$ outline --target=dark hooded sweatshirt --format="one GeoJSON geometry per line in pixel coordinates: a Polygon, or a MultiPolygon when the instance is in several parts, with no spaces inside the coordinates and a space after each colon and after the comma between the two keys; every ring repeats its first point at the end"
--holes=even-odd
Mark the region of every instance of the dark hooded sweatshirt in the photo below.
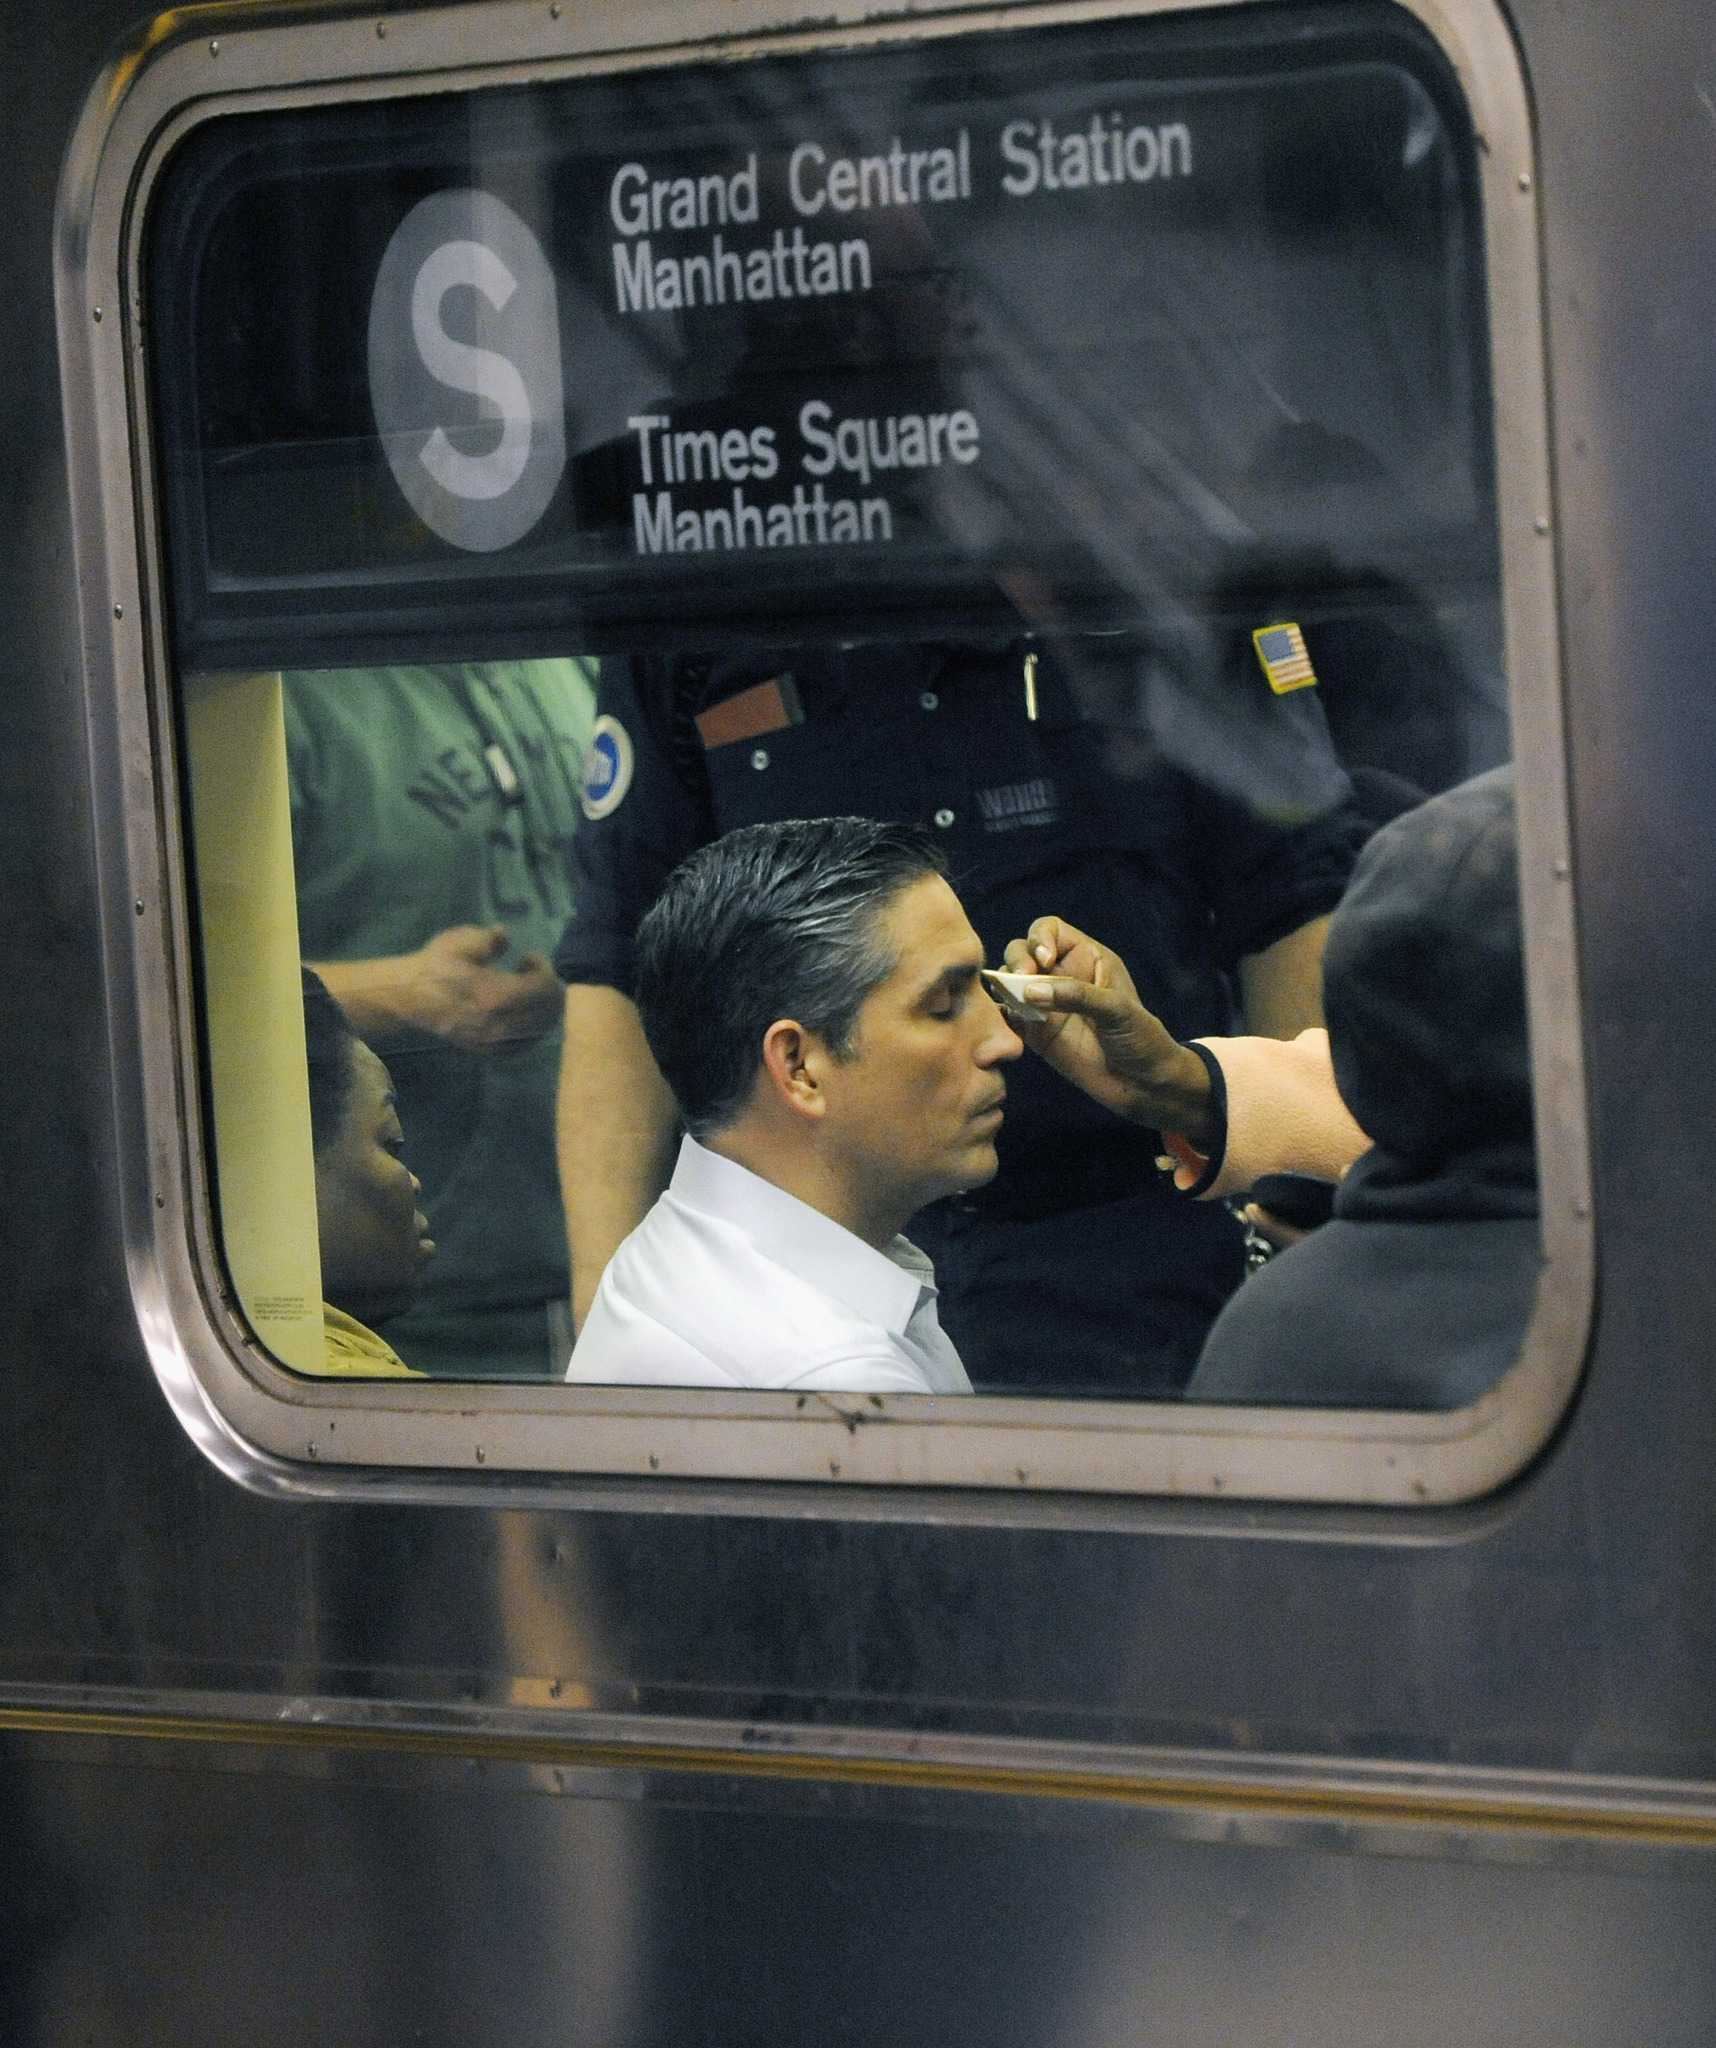
{"type": "Polygon", "coordinates": [[[1516,1358],[1534,1302],[1541,1257],[1518,890],[1513,771],[1502,767],[1400,816],[1372,839],[1332,920],[1324,961],[1325,1008],[1339,1093],[1373,1143],[1336,1192],[1333,1221],[1266,1265],[1233,1296],[1212,1328],[1186,1398],[1204,1401],[1422,1409],[1460,1408],[1484,1393],[1516,1358]]]}

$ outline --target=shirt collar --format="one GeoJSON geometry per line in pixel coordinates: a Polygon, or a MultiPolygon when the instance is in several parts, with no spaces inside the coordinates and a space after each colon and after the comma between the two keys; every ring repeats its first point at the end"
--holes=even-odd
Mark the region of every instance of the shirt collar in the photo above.
{"type": "Polygon", "coordinates": [[[935,1298],[933,1265],[908,1239],[898,1235],[884,1252],[874,1249],[850,1231],[771,1182],[687,1137],[683,1138],[669,1193],[687,1208],[722,1219],[744,1231],[765,1255],[829,1294],[867,1321],[901,1336],[926,1297],[935,1298]]]}

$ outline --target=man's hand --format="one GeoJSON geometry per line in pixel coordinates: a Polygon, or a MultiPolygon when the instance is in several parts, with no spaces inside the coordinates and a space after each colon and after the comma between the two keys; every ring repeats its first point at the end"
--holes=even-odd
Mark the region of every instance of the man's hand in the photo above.
{"type": "Polygon", "coordinates": [[[473,1052],[486,1053],[539,1040],[561,1021],[564,991],[547,960],[530,953],[505,969],[492,964],[507,950],[506,928],[465,925],[440,932],[414,953],[355,962],[312,963],[362,1038],[382,1040],[407,1029],[421,1030],[473,1052]]]}
{"type": "Polygon", "coordinates": [[[1026,1012],[1008,1011],[1029,1046],[1075,1085],[1120,1116],[1153,1129],[1174,1131],[1204,1149],[1217,1139],[1208,1073],[1199,1057],[1177,1042],[1140,1001],[1124,962],[1064,920],[1047,916],[1034,922],[1026,939],[1011,941],[1005,955],[1007,970],[1031,976],[1025,987],[1026,1012]]]}
{"type": "Polygon", "coordinates": [[[1285,1250],[1304,1240],[1311,1232],[1306,1228],[1292,1224],[1277,1216],[1256,1202],[1245,1204],[1242,1215],[1255,1232],[1278,1251],[1285,1250]]]}

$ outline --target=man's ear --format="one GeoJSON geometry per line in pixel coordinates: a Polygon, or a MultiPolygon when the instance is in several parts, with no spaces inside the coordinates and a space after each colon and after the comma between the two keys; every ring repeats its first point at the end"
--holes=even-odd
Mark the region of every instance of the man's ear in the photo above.
{"type": "Polygon", "coordinates": [[[790,1019],[780,1019],[770,1026],[763,1040],[763,1076],[779,1102],[795,1115],[817,1119],[826,1114],[827,1100],[821,1077],[826,1052],[819,1036],[790,1019]]]}

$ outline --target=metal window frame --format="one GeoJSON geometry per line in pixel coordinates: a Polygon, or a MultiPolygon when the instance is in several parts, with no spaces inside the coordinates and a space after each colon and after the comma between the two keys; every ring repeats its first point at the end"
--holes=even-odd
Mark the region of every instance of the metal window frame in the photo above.
{"type": "Polygon", "coordinates": [[[219,1255],[206,1160],[190,923],[149,419],[141,377],[140,230],[154,176],[189,129],[218,115],[751,56],[828,50],[1177,11],[1183,0],[1072,0],[936,9],[835,0],[807,30],[792,0],[485,0],[477,4],[386,15],[210,5],[161,15],[113,58],[92,88],[61,173],[55,260],[125,1253],[136,1316],[158,1380],[191,1439],[235,1481],[271,1495],[573,1505],[1113,1527],[1157,1523],[1424,1542],[1490,1518],[1367,1513],[1475,1502],[1520,1473],[1546,1445],[1577,1387],[1592,1311],[1594,1254],[1562,711],[1535,166],[1526,82],[1508,27],[1493,0],[1406,0],[1456,69],[1479,137],[1491,344],[1506,648],[1519,786],[1521,872],[1543,1200],[1545,1280],[1520,1359],[1482,1400],[1451,1414],[1263,1409],[985,1397],[828,1396],[662,1389],[301,1380],[275,1365],[241,1321],[219,1255]],[[1251,1503],[1332,1504],[1361,1513],[1329,1517],[1251,1503]]]}

